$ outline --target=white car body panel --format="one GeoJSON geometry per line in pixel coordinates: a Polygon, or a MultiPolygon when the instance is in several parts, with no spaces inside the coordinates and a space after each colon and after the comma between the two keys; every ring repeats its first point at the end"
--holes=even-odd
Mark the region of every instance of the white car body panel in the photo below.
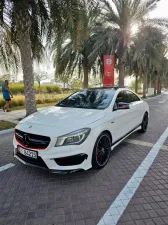
{"type": "MultiPolygon", "coordinates": [[[[75,108],[58,107],[52,106],[54,107],[49,107],[48,109],[40,110],[39,112],[35,113],[27,118],[26,118],[19,123],[22,124],[28,124],[33,126],[34,124],[39,125],[39,130],[41,126],[46,127],[47,131],[49,129],[52,136],[55,137],[60,136],[73,131],[83,128],[92,123],[105,117],[106,113],[104,110],[98,110],[86,109],[88,110],[75,108]]],[[[31,131],[38,135],[38,131],[31,129],[33,130],[31,131]]]]}
{"type": "MultiPolygon", "coordinates": [[[[115,101],[117,96],[119,92],[128,90],[119,88],[116,92],[114,97],[110,105],[107,109],[103,110],[89,109],[72,108],[60,107],[51,107],[40,111],[26,118],[19,123],[16,127],[16,129],[25,132],[29,134],[35,134],[50,137],[50,142],[47,148],[43,150],[38,150],[31,148],[26,149],[34,150],[38,152],[38,156],[42,158],[42,159],[50,170],[66,171],[71,170],[76,170],[80,169],[87,170],[92,167],[92,156],[95,143],[98,137],[102,132],[107,131],[111,134],[113,144],[112,149],[133,132],[140,128],[145,112],[149,112],[149,106],[145,101],[141,100],[130,104],[130,109],[121,110],[113,111],[115,101]],[[79,145],[75,145],[63,146],[55,147],[57,137],[64,135],[83,128],[90,128],[91,132],[87,138],[83,143],[79,145]],[[77,155],[79,154],[85,154],[89,157],[79,165],[63,166],[57,165],[54,159],[58,158],[62,158],[77,155]]],[[[14,156],[23,163],[25,163],[22,159],[17,156],[17,147],[18,145],[22,146],[16,139],[15,135],[13,140],[14,150],[14,156]]]]}

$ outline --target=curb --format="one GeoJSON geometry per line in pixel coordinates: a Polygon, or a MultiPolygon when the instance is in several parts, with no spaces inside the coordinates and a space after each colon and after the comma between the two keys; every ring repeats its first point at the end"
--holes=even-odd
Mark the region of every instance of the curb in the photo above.
{"type": "Polygon", "coordinates": [[[0,131],[0,136],[3,135],[13,133],[14,129],[14,128],[10,129],[0,131]]]}

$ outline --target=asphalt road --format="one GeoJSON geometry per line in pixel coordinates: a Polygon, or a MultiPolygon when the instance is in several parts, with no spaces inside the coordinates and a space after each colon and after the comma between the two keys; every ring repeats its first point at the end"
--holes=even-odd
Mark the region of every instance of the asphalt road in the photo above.
{"type": "MultiPolygon", "coordinates": [[[[147,100],[150,107],[150,117],[149,128],[146,134],[135,133],[130,138],[132,143],[125,142],[118,146],[112,153],[109,164],[103,170],[99,171],[90,170],[86,172],[78,172],[73,174],[65,175],[51,174],[40,169],[25,166],[13,158],[12,135],[6,135],[0,136],[0,225],[12,224],[19,225],[37,224],[42,225],[95,225],[99,224],[106,225],[155,225],[168,224],[168,182],[167,178],[168,172],[168,150],[160,150],[159,143],[163,141],[162,135],[168,126],[168,95],[164,94],[161,96],[147,100]],[[127,186],[128,182],[138,170],[139,166],[144,162],[153,145],[157,143],[153,149],[159,151],[153,161],[149,166],[150,157],[146,163],[149,168],[140,180],[136,181],[137,189],[134,188],[134,192],[130,192],[129,202],[124,201],[118,206],[114,204],[123,191],[127,186]],[[5,165],[11,165],[15,165],[7,169],[3,170],[5,165]],[[113,214],[108,214],[110,207],[113,209],[113,214]],[[134,141],[139,140],[139,145],[134,141]]],[[[164,144],[168,147],[168,137],[164,144]]],[[[163,137],[167,137],[167,132],[163,137]]]]}

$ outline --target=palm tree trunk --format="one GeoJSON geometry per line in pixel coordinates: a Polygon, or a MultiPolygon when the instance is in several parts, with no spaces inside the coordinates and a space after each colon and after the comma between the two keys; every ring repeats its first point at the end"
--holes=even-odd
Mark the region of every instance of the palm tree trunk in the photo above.
{"type": "Polygon", "coordinates": [[[146,97],[147,83],[147,76],[148,75],[144,74],[143,81],[143,98],[147,98],[146,97]]]}
{"type": "Polygon", "coordinates": [[[152,78],[151,74],[150,74],[148,86],[148,88],[152,88],[152,78]]]}
{"type": "Polygon", "coordinates": [[[38,93],[42,92],[41,91],[41,82],[39,80],[38,85],[38,93]]]}
{"type": "Polygon", "coordinates": [[[37,111],[36,106],[34,83],[33,63],[32,54],[30,35],[30,18],[28,12],[29,2],[26,0],[23,1],[17,1],[15,6],[16,8],[17,13],[16,17],[17,31],[18,42],[20,50],[22,66],[23,73],[24,87],[25,98],[26,116],[30,115],[35,112],[37,111]]]}
{"type": "Polygon", "coordinates": [[[119,85],[120,87],[124,87],[124,83],[125,73],[125,67],[123,57],[122,57],[120,58],[119,59],[119,85]]]}
{"type": "Polygon", "coordinates": [[[158,92],[157,88],[158,78],[156,75],[154,82],[154,94],[156,97],[157,94],[157,90],[158,92]]]}
{"type": "Polygon", "coordinates": [[[154,96],[156,96],[156,79],[154,82],[154,96]]]}
{"type": "Polygon", "coordinates": [[[83,86],[84,90],[86,88],[88,88],[88,80],[89,70],[87,66],[83,66],[84,76],[83,86]]]}
{"type": "Polygon", "coordinates": [[[161,81],[159,77],[158,82],[158,94],[161,94],[161,81]]]}
{"type": "Polygon", "coordinates": [[[100,86],[104,85],[103,84],[104,72],[104,58],[103,54],[101,55],[100,56],[100,86]]]}
{"type": "Polygon", "coordinates": [[[36,106],[35,96],[34,83],[33,65],[33,61],[31,55],[31,46],[30,37],[28,33],[27,32],[23,33],[19,32],[22,34],[19,34],[19,44],[21,56],[22,66],[23,72],[24,88],[25,98],[26,116],[30,115],[35,112],[37,111],[36,106]]]}
{"type": "Polygon", "coordinates": [[[136,75],[135,79],[136,77],[135,82],[135,91],[137,94],[138,90],[138,75],[136,75]]]}

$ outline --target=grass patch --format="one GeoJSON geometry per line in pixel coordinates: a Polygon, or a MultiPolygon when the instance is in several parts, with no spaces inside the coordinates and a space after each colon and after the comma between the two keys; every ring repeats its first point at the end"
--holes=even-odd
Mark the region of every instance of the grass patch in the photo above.
{"type": "Polygon", "coordinates": [[[0,131],[12,128],[13,128],[17,125],[15,123],[7,122],[9,121],[0,120],[0,131]]]}

